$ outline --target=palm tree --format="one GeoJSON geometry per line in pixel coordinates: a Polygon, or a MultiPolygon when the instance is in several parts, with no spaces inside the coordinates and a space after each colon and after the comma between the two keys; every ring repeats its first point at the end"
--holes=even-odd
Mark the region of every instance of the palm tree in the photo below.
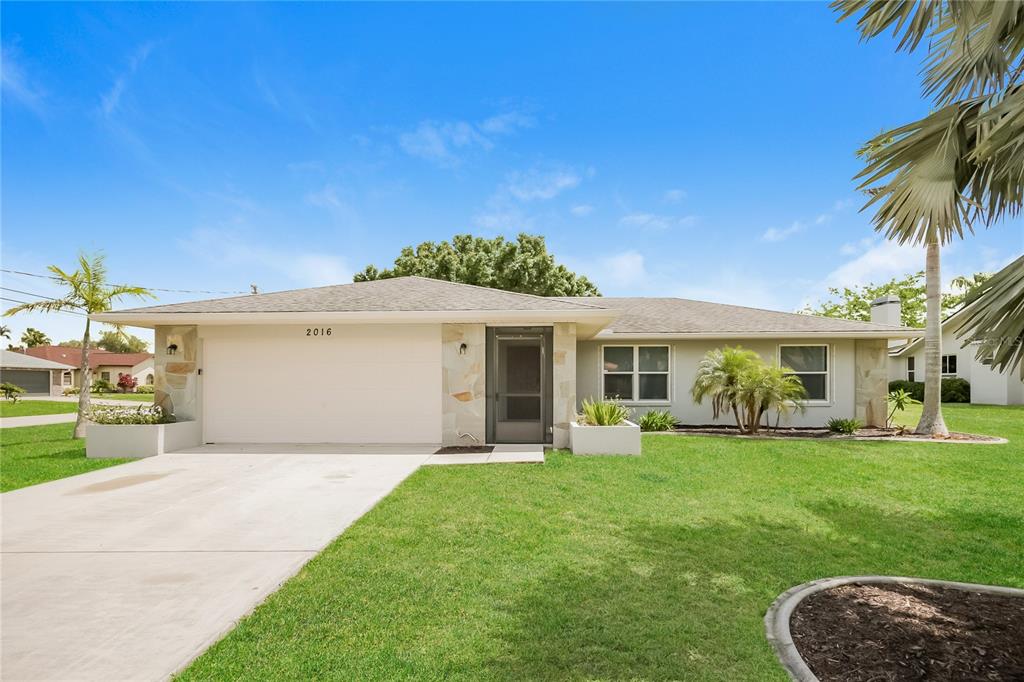
{"type": "Polygon", "coordinates": [[[980,222],[987,226],[1007,215],[1017,215],[1024,200],[1024,145],[1024,20],[1018,3],[996,0],[978,0],[970,3],[942,0],[922,2],[878,0],[836,0],[833,4],[842,21],[856,15],[858,28],[866,40],[891,30],[899,39],[898,50],[913,51],[924,42],[927,50],[923,80],[925,94],[933,98],[936,110],[921,120],[882,133],[866,144],[867,167],[857,176],[870,197],[864,208],[878,206],[873,220],[875,228],[900,243],[926,246],[925,398],[917,433],[947,435],[940,404],[941,311],[940,248],[980,222]]]}
{"type": "Polygon", "coordinates": [[[11,331],[9,326],[5,325],[0,325],[0,338],[4,338],[10,340],[11,338],[11,331]]]}
{"type": "Polygon", "coordinates": [[[957,337],[966,337],[965,344],[975,341],[981,342],[977,355],[978,360],[990,361],[992,369],[999,371],[1012,371],[1018,367],[1024,380],[1024,255],[1006,267],[985,281],[969,295],[965,303],[963,321],[957,333],[957,337]]]}
{"type": "Polygon", "coordinates": [[[78,415],[74,432],[75,439],[85,437],[86,418],[90,405],[90,388],[91,378],[88,362],[90,343],[90,315],[110,310],[114,302],[123,297],[154,297],[151,292],[141,287],[108,284],[104,254],[96,254],[90,257],[80,253],[78,260],[79,270],[69,273],[54,265],[48,267],[55,281],[67,290],[63,297],[21,304],[6,311],[3,315],[8,316],[23,312],[41,311],[45,312],[74,311],[86,315],[84,334],[82,339],[81,380],[78,415]]]}
{"type": "Polygon", "coordinates": [[[51,339],[43,332],[34,328],[28,327],[21,336],[21,342],[28,348],[44,345],[48,345],[51,343],[51,339]]]}
{"type": "Polygon", "coordinates": [[[698,404],[702,404],[705,398],[710,398],[713,411],[713,416],[716,421],[723,412],[732,412],[738,428],[741,432],[746,430],[744,419],[746,415],[741,413],[738,393],[742,376],[762,360],[755,352],[738,347],[726,347],[708,351],[699,363],[691,391],[692,398],[698,404]]]}
{"type": "Polygon", "coordinates": [[[807,392],[802,382],[789,368],[772,365],[764,367],[765,381],[765,392],[763,396],[762,413],[767,416],[769,410],[773,409],[777,412],[774,429],[778,430],[779,422],[784,414],[788,417],[793,411],[806,412],[806,404],[807,392]]]}

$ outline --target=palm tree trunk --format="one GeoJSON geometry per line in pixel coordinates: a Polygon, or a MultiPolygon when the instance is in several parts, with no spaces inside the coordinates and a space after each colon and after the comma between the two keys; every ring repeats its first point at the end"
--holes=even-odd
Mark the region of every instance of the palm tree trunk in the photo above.
{"type": "Polygon", "coordinates": [[[78,413],[73,435],[75,439],[85,438],[87,423],[86,419],[90,406],[91,374],[89,369],[90,321],[87,316],[82,345],[81,377],[79,399],[78,413]]]}
{"type": "Polygon", "coordinates": [[[948,430],[944,422],[941,409],[941,355],[942,351],[940,247],[937,240],[927,242],[926,261],[926,322],[924,351],[925,367],[925,391],[921,418],[916,428],[915,433],[936,436],[948,436],[948,430]]]}

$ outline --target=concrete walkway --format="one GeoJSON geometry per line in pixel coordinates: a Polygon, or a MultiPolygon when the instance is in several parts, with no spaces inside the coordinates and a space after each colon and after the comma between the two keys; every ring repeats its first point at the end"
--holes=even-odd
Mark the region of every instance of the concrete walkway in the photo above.
{"type": "Polygon", "coordinates": [[[164,679],[195,658],[334,538],[429,458],[429,453],[395,451],[385,454],[274,453],[236,452],[174,453],[0,494],[2,517],[0,631],[0,665],[4,679],[119,680],[164,679]]]}
{"type": "Polygon", "coordinates": [[[71,413],[0,418],[0,429],[28,426],[34,426],[65,423],[72,423],[76,421],[77,413],[71,413]]]}

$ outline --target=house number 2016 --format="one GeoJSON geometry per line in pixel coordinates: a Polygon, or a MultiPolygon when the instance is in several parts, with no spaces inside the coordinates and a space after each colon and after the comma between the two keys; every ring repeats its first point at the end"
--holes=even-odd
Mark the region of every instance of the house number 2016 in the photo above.
{"type": "Polygon", "coordinates": [[[332,336],[332,328],[306,328],[306,336],[332,336]]]}

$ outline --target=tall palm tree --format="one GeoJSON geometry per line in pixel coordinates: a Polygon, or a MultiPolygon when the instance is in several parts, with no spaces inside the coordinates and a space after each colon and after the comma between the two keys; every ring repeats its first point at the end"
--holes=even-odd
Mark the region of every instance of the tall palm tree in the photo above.
{"type": "Polygon", "coordinates": [[[1020,211],[1024,197],[1024,61],[1024,9],[1019,1],[987,0],[960,2],[953,0],[837,0],[832,4],[843,20],[856,16],[858,29],[866,40],[891,30],[899,38],[898,49],[910,52],[924,44],[927,52],[923,74],[924,93],[934,99],[935,110],[925,118],[880,134],[865,146],[869,151],[866,167],[858,176],[870,197],[864,208],[875,206],[874,228],[902,244],[925,245],[926,257],[925,398],[917,433],[946,435],[940,400],[941,313],[940,248],[980,223],[987,225],[1020,211]]]}
{"type": "Polygon", "coordinates": [[[21,341],[26,347],[31,348],[42,345],[48,345],[51,343],[51,339],[43,332],[37,329],[29,327],[23,333],[21,337],[21,341]]]}
{"type": "Polygon", "coordinates": [[[993,370],[1004,372],[1019,369],[1021,378],[1024,379],[1024,256],[1022,256],[979,285],[966,299],[962,322],[957,333],[958,337],[965,338],[965,345],[973,341],[981,342],[977,354],[978,359],[990,362],[993,370]]]}
{"type": "Polygon", "coordinates": [[[21,304],[8,310],[3,315],[8,316],[23,312],[40,312],[75,311],[86,315],[84,332],[82,340],[81,369],[81,381],[78,414],[74,432],[75,439],[85,437],[86,418],[90,405],[90,392],[91,378],[88,361],[90,345],[90,315],[111,310],[114,302],[123,297],[154,297],[151,292],[141,287],[108,284],[104,254],[95,254],[89,257],[81,253],[78,258],[79,269],[70,274],[54,264],[47,267],[53,275],[53,279],[66,289],[63,297],[21,304]]]}

